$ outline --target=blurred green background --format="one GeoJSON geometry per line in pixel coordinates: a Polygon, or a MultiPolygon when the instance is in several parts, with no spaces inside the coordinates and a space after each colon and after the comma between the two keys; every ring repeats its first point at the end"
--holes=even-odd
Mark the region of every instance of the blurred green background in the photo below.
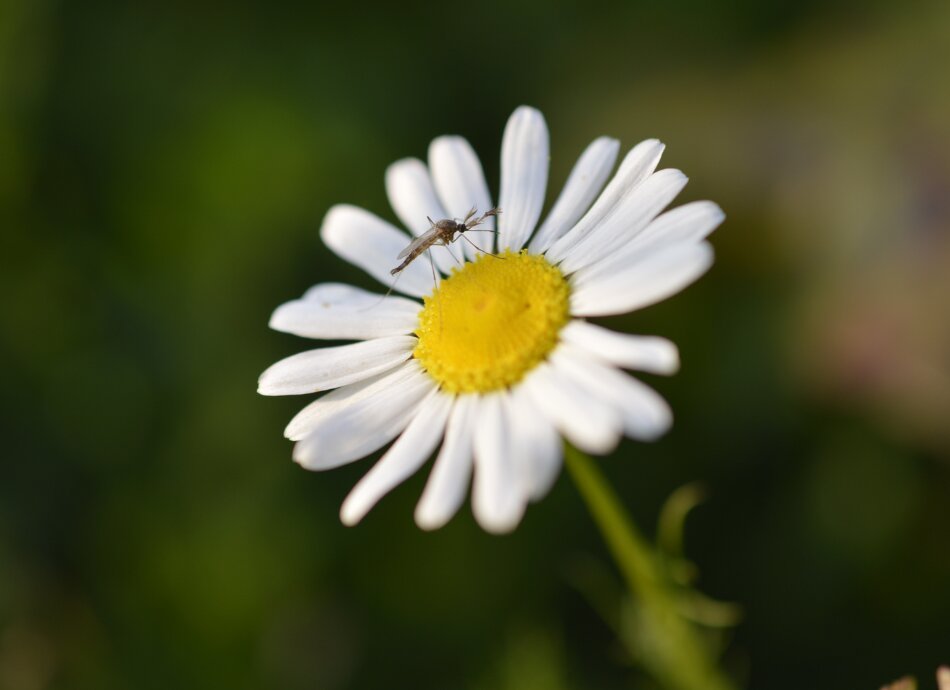
{"type": "Polygon", "coordinates": [[[667,335],[680,345],[684,368],[674,379],[648,379],[672,404],[678,419],[670,435],[652,446],[628,442],[600,464],[643,529],[652,533],[660,506],[676,487],[699,479],[709,495],[687,524],[687,551],[701,568],[703,591],[743,605],[745,618],[732,635],[723,662],[748,688],[872,689],[907,672],[929,677],[950,650],[950,4],[934,3],[704,2],[566,3],[314,3],[1,0],[0,10],[0,318],[2,465],[0,480],[0,689],[61,688],[440,688],[487,689],[650,688],[577,586],[577,571],[613,567],[567,475],[510,537],[486,536],[465,509],[444,530],[423,534],[411,520],[426,472],[393,491],[356,529],[339,525],[339,503],[371,461],[317,475],[296,467],[280,431],[305,400],[256,396],[256,378],[269,364],[309,344],[266,329],[271,310],[319,281],[342,280],[377,289],[370,279],[333,257],[316,236],[322,216],[334,202],[356,203],[392,220],[383,189],[384,166],[401,156],[424,156],[429,139],[447,132],[469,137],[497,191],[500,136],[512,108],[525,102],[543,110],[552,132],[552,198],[584,145],[600,134],[617,136],[628,146],[653,135],[669,144],[664,164],[682,168],[693,180],[681,199],[716,199],[729,216],[714,238],[718,263],[700,283],[667,303],[605,323],[625,331],[667,335]]]}

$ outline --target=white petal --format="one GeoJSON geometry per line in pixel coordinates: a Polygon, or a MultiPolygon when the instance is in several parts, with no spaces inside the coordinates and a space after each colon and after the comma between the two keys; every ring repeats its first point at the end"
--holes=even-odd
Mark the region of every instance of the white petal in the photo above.
{"type": "Polygon", "coordinates": [[[664,249],[640,258],[636,263],[613,274],[599,275],[592,265],[590,274],[582,279],[579,275],[571,296],[571,313],[577,316],[599,316],[626,313],[661,301],[675,294],[697,279],[712,265],[714,256],[712,248],[707,242],[697,244],[683,244],[664,249]]]}
{"type": "Polygon", "coordinates": [[[577,224],[552,245],[546,254],[549,259],[556,263],[564,259],[575,245],[601,223],[611,216],[622,199],[653,172],[663,152],[664,145],[656,139],[649,139],[640,143],[629,152],[622,162],[618,171],[593,205],[577,224]]]}
{"type": "MultiPolygon", "coordinates": [[[[453,217],[461,219],[474,207],[483,213],[492,207],[491,198],[481,165],[477,156],[471,146],[464,138],[457,136],[444,136],[436,139],[430,144],[428,157],[430,170],[435,187],[446,211],[453,217]]],[[[490,233],[478,233],[482,240],[475,240],[476,244],[487,250],[491,250],[490,233]]],[[[461,244],[466,257],[473,258],[478,253],[472,246],[463,240],[461,244]]],[[[487,230],[494,230],[495,226],[494,218],[490,218],[481,226],[487,230]]]]}
{"type": "MultiPolygon", "coordinates": [[[[430,228],[429,218],[438,221],[448,216],[437,196],[428,170],[423,162],[414,158],[407,158],[392,163],[386,171],[385,184],[388,198],[397,216],[414,235],[419,236],[430,228]]],[[[457,248],[438,246],[430,250],[437,267],[443,273],[447,274],[460,262],[453,258],[459,256],[457,248]]]]}
{"type": "Polygon", "coordinates": [[[473,395],[462,395],[457,398],[447,425],[445,439],[415,512],[416,523],[421,529],[432,530],[441,527],[456,513],[464,501],[473,466],[473,435],[476,427],[477,397],[473,395]]]}
{"type": "Polygon", "coordinates": [[[600,137],[589,145],[580,157],[571,172],[556,202],[529,245],[531,253],[542,254],[572,227],[590,207],[597,195],[603,187],[615,163],[619,150],[619,141],[606,137],[600,137]]]}
{"type": "Polygon", "coordinates": [[[607,256],[592,265],[598,273],[609,274],[633,263],[638,257],[673,245],[698,242],[708,236],[725,219],[724,212],[715,204],[707,200],[689,203],[669,211],[657,217],[638,235],[631,241],[617,248],[607,256]]]}
{"type": "Polygon", "coordinates": [[[652,336],[640,336],[617,332],[580,320],[573,320],[560,332],[560,338],[567,343],[583,349],[605,362],[616,366],[659,374],[673,374],[679,369],[679,355],[675,344],[664,338],[652,336]]]}
{"type": "Polygon", "coordinates": [[[516,458],[523,458],[519,465],[523,474],[521,482],[523,490],[531,501],[538,501],[546,495],[553,485],[560,471],[562,462],[562,444],[559,434],[549,419],[544,414],[539,414],[530,397],[521,387],[516,387],[510,394],[510,411],[513,431],[517,448],[516,458]]]}
{"type": "Polygon", "coordinates": [[[412,360],[406,365],[413,368],[415,375],[408,378],[401,386],[382,389],[372,396],[363,396],[320,416],[307,436],[297,444],[294,450],[294,460],[308,469],[319,470],[334,468],[361,458],[377,450],[397,436],[406,426],[415,414],[420,403],[436,386],[432,379],[412,360]]]}
{"type": "Polygon", "coordinates": [[[616,411],[600,397],[579,386],[549,363],[542,363],[525,379],[522,386],[537,408],[566,436],[569,441],[583,451],[595,454],[605,454],[614,449],[621,435],[622,427],[620,418],[616,411]]]}
{"type": "Polygon", "coordinates": [[[289,423],[284,432],[285,437],[292,441],[298,441],[306,437],[327,415],[334,414],[351,405],[362,405],[364,401],[390,389],[399,389],[419,376],[419,367],[415,361],[411,360],[391,371],[376,375],[359,382],[338,388],[329,392],[303,408],[289,423]]]}
{"type": "Polygon", "coordinates": [[[441,440],[446,421],[454,398],[434,390],[420,405],[415,416],[405,430],[376,464],[356,485],[347,497],[341,508],[341,521],[347,525],[355,525],[388,492],[413,474],[420,468],[441,440]]]}
{"type": "Polygon", "coordinates": [[[279,306],[272,315],[269,325],[274,330],[311,338],[345,340],[360,340],[411,333],[418,326],[418,314],[422,307],[419,303],[405,298],[387,297],[347,285],[336,283],[326,283],[312,287],[302,299],[290,301],[279,306]]]}
{"type": "Polygon", "coordinates": [[[624,430],[627,435],[640,440],[653,441],[668,431],[672,423],[672,413],[666,401],[650,387],[620,371],[591,359],[582,351],[567,346],[556,349],[551,361],[579,386],[610,401],[622,420],[624,430]]]}
{"type": "Polygon", "coordinates": [[[491,393],[481,397],[478,404],[479,428],[474,440],[475,470],[472,503],[474,515],[479,524],[487,531],[494,533],[505,533],[515,528],[522,517],[525,507],[518,469],[515,461],[510,419],[507,414],[506,393],[491,393]]]}
{"type": "Polygon", "coordinates": [[[525,106],[518,107],[509,119],[503,136],[501,159],[500,205],[502,213],[499,219],[499,251],[509,248],[515,251],[520,250],[535,229],[544,203],[549,164],[549,132],[543,116],[538,110],[525,106]]]}
{"type": "Polygon", "coordinates": [[[418,340],[412,336],[393,336],[334,347],[328,347],[302,352],[279,361],[267,369],[259,379],[258,392],[263,395],[291,395],[317,392],[343,386],[389,370],[409,358],[418,340]]]}
{"type": "Polygon", "coordinates": [[[661,243],[665,246],[687,242],[697,242],[704,239],[724,221],[726,215],[718,205],[710,201],[694,201],[671,210],[655,218],[634,241],[642,247],[655,243],[661,243]]]}
{"type": "Polygon", "coordinates": [[[630,241],[639,233],[674,199],[687,183],[687,177],[676,169],[666,169],[653,174],[641,183],[620,202],[610,217],[593,230],[573,247],[561,264],[562,272],[571,273],[608,256],[630,241]]]}
{"type": "Polygon", "coordinates": [[[415,260],[394,278],[389,272],[399,264],[396,257],[411,241],[408,236],[376,216],[360,208],[344,204],[332,207],[325,218],[321,230],[321,236],[325,244],[343,259],[359,267],[388,287],[400,292],[419,297],[431,293],[434,287],[430,268],[426,260],[415,260]]]}

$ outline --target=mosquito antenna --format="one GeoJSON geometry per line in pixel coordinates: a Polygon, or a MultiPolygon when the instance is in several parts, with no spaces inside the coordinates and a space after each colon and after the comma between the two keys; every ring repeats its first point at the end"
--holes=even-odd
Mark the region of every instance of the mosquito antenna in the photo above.
{"type": "Polygon", "coordinates": [[[466,227],[470,230],[476,227],[487,219],[491,217],[499,215],[501,213],[501,209],[496,207],[489,210],[470,224],[468,221],[474,213],[471,213],[466,219],[466,227]]]}

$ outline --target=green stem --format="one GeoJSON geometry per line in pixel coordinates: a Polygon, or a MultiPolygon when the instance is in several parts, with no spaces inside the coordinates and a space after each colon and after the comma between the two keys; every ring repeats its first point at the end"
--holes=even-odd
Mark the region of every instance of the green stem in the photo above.
{"type": "Polygon", "coordinates": [[[647,671],[669,690],[735,690],[736,686],[718,668],[710,646],[695,627],[678,613],[676,591],[660,566],[655,551],[639,532],[591,458],[568,445],[565,454],[567,467],[620,570],[634,600],[634,614],[630,630],[623,641],[647,671]]]}

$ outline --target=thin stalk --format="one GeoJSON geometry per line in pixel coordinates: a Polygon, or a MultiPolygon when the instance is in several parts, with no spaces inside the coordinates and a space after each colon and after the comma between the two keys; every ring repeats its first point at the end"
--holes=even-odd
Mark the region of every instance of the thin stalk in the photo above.
{"type": "Polygon", "coordinates": [[[734,683],[719,669],[709,642],[702,637],[700,630],[678,613],[676,588],[661,568],[655,550],[643,537],[590,457],[571,447],[567,447],[565,453],[567,467],[624,578],[633,600],[633,606],[623,642],[642,666],[668,690],[736,690],[734,683]]]}

